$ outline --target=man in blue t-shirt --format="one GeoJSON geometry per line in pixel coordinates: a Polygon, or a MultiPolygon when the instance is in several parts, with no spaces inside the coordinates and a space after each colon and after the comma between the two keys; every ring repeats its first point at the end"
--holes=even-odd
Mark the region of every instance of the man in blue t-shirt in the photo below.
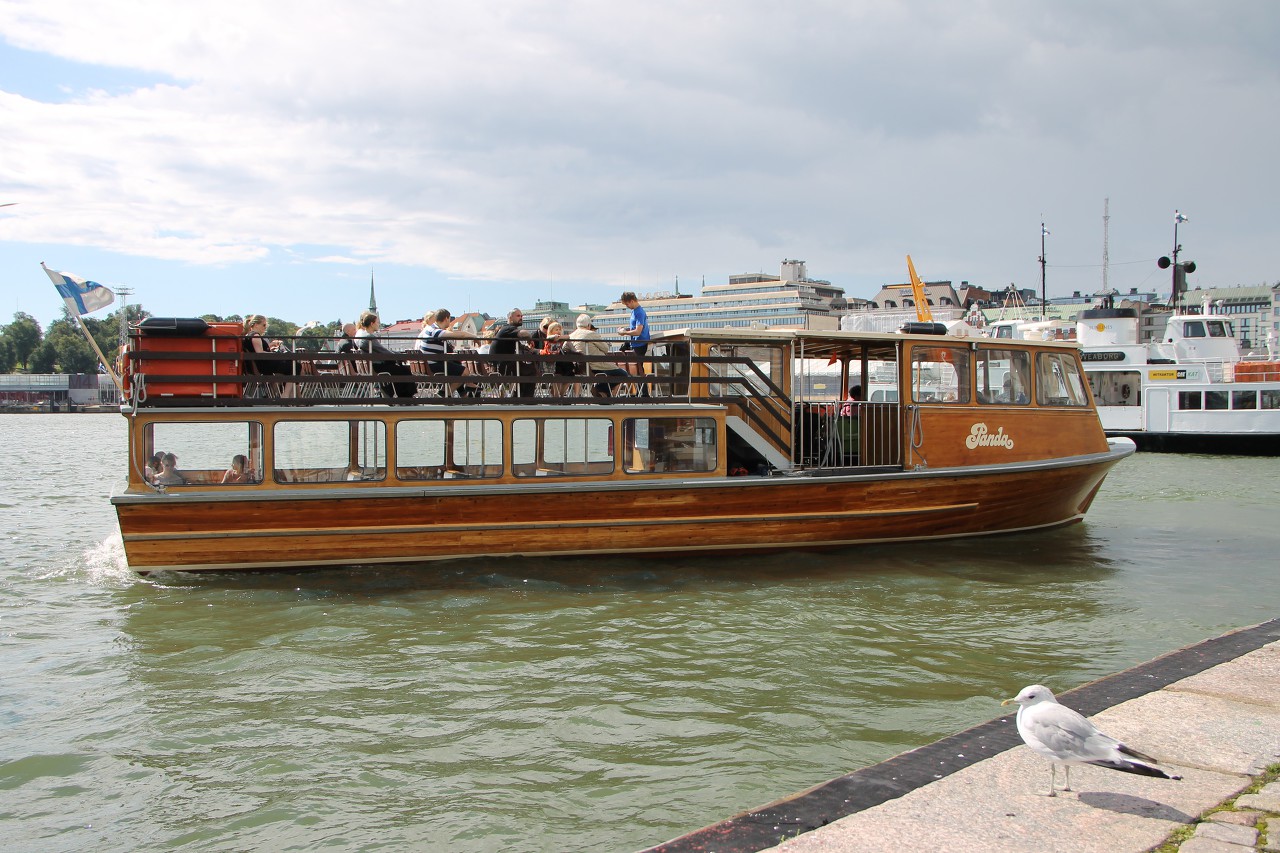
{"type": "MultiPolygon", "coordinates": [[[[645,377],[644,359],[650,340],[650,330],[645,310],[640,304],[634,292],[626,291],[619,297],[622,304],[630,310],[630,327],[619,327],[618,334],[630,338],[629,347],[636,357],[637,367],[637,376],[645,377]]],[[[641,396],[649,396],[649,388],[647,384],[641,384],[641,396]]]]}

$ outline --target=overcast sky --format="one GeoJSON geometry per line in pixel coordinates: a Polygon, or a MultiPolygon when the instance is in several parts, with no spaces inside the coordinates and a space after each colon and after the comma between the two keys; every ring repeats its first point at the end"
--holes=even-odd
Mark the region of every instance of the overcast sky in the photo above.
{"type": "Polygon", "coordinates": [[[907,252],[925,279],[1039,288],[1040,221],[1046,221],[1049,296],[1096,291],[1102,284],[1104,198],[1110,198],[1110,286],[1167,292],[1170,278],[1154,262],[1172,249],[1175,208],[1191,216],[1178,235],[1201,286],[1275,283],[1280,126],[1280,2],[1076,0],[1067,3],[822,0],[703,2],[226,0],[216,3],[169,0],[0,0],[0,203],[18,202],[0,210],[0,323],[21,309],[48,323],[62,306],[39,264],[136,291],[133,298],[157,315],[262,313],[299,322],[353,318],[367,303],[371,270],[384,320],[411,318],[438,307],[496,313],[542,300],[608,302],[624,289],[694,291],[743,271],[777,272],[784,257],[807,260],[809,273],[864,298],[905,277],[907,252]]]}

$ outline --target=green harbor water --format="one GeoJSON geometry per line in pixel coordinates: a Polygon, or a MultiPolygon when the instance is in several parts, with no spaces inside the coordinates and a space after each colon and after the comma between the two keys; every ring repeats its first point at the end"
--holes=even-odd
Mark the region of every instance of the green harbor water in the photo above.
{"type": "MultiPolygon", "coordinates": [[[[999,701],[1034,681],[1064,690],[1199,640],[1280,615],[1276,565],[1280,546],[1280,459],[1137,454],[1111,473],[1084,524],[1048,533],[927,544],[724,558],[519,559],[226,576],[159,574],[140,579],[127,570],[108,497],[123,481],[125,423],[119,415],[3,415],[0,579],[0,847],[36,851],[284,850],[619,851],[640,849],[1000,715],[999,701]]],[[[350,543],[353,562],[377,549],[376,537],[350,543]]]]}

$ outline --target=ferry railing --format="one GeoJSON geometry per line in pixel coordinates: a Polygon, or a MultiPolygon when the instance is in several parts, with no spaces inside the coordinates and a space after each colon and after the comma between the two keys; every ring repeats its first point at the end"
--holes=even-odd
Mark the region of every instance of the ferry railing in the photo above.
{"type": "Polygon", "coordinates": [[[800,402],[796,404],[796,436],[793,461],[803,468],[818,470],[858,467],[900,466],[902,461],[900,418],[900,404],[845,400],[822,402],[800,402]]]}

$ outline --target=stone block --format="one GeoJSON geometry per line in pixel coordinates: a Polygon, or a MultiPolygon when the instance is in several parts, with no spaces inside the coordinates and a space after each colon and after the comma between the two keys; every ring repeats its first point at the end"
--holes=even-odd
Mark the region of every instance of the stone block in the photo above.
{"type": "Polygon", "coordinates": [[[1221,823],[1252,827],[1256,826],[1260,816],[1259,812],[1253,811],[1219,811],[1208,816],[1205,820],[1221,823]]]}
{"type": "Polygon", "coordinates": [[[1183,843],[1179,848],[1179,853],[1245,853],[1249,848],[1225,842],[1199,837],[1193,837],[1183,843]]]}
{"type": "Polygon", "coordinates": [[[1193,837],[1210,839],[1230,844],[1252,847],[1258,840],[1258,832],[1255,828],[1214,822],[1205,822],[1198,825],[1193,837]]]}
{"type": "Polygon", "coordinates": [[[1275,813],[1280,813],[1280,795],[1259,793],[1242,795],[1236,801],[1236,807],[1275,813]]]}

